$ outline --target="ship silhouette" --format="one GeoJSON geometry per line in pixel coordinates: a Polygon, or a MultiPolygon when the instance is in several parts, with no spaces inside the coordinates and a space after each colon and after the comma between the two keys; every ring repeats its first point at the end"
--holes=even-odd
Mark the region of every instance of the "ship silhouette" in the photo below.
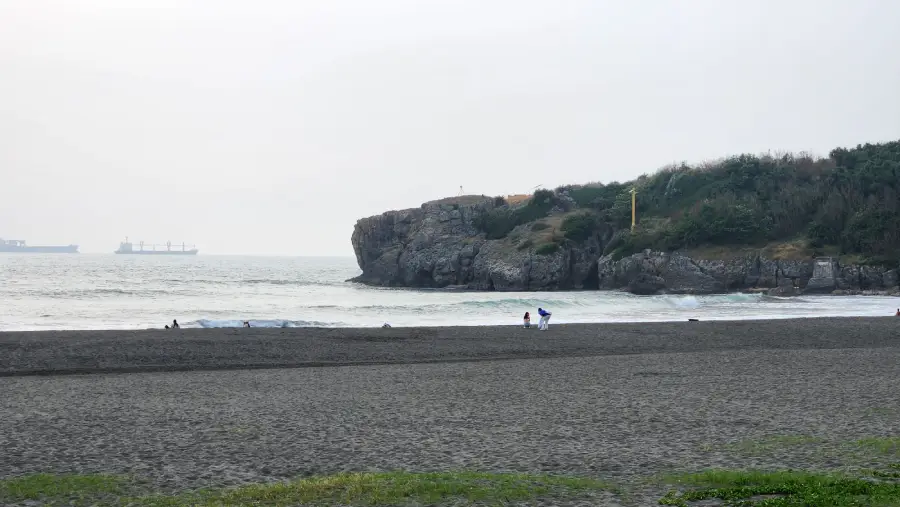
{"type": "Polygon", "coordinates": [[[78,253],[78,245],[54,246],[28,246],[24,240],[5,240],[0,237],[0,252],[7,253],[78,253]]]}
{"type": "Polygon", "coordinates": [[[138,248],[134,249],[134,244],[126,237],[125,241],[120,243],[119,248],[113,253],[120,254],[157,255],[197,255],[198,249],[192,245],[189,249],[185,243],[178,245],[176,243],[174,250],[171,241],[167,241],[164,245],[146,244],[142,241],[137,244],[138,248]]]}

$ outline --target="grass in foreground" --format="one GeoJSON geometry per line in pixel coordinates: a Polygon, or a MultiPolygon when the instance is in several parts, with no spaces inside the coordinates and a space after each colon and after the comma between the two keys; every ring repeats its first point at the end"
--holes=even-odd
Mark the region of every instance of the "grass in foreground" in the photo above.
{"type": "Polygon", "coordinates": [[[856,441],[856,445],[869,453],[890,456],[900,455],[900,437],[870,437],[856,441]]]}
{"type": "Polygon", "coordinates": [[[102,499],[116,497],[125,491],[124,485],[126,480],[120,477],[107,475],[67,475],[61,476],[46,474],[37,474],[28,476],[0,481],[0,504],[4,505],[15,502],[47,500],[60,505],[71,503],[78,505],[91,505],[91,499],[102,499]]]}
{"type": "Polygon", "coordinates": [[[30,500],[46,505],[164,507],[179,506],[232,506],[345,505],[356,506],[473,504],[496,505],[545,499],[561,500],[587,498],[593,493],[610,490],[609,485],[598,480],[544,475],[460,472],[423,473],[389,472],[385,473],[352,473],[302,479],[284,483],[250,485],[225,489],[211,489],[175,495],[136,495],[126,479],[109,476],[72,476],[34,475],[0,482],[0,504],[15,504],[30,500]]]}
{"type": "Polygon", "coordinates": [[[760,456],[771,457],[791,452],[802,452],[814,454],[821,460],[828,459],[850,466],[870,465],[888,459],[892,461],[900,457],[900,437],[893,436],[883,437],[870,437],[849,441],[837,441],[811,435],[794,434],[796,435],[773,435],[724,444],[713,444],[707,443],[700,446],[700,451],[726,453],[731,456],[740,457],[760,456]]]}
{"type": "Polygon", "coordinates": [[[670,492],[659,501],[660,505],[688,506],[704,500],[720,500],[724,506],[760,506],[773,507],[780,506],[833,507],[856,506],[900,506],[900,485],[897,481],[900,476],[900,468],[893,464],[889,471],[871,471],[870,476],[864,478],[794,471],[774,472],[746,471],[713,471],[668,477],[666,482],[680,486],[682,490],[670,492]]]}
{"type": "Polygon", "coordinates": [[[808,435],[774,435],[756,440],[745,440],[724,446],[725,450],[742,454],[750,454],[769,453],[794,447],[818,444],[824,442],[824,439],[808,435]]]}

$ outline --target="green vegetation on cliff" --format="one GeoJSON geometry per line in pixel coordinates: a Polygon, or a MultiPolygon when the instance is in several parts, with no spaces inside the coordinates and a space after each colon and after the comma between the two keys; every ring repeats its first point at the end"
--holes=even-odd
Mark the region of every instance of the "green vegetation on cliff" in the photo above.
{"type": "MultiPolygon", "coordinates": [[[[554,193],[548,190],[539,190],[534,193],[533,197],[521,206],[512,207],[508,206],[501,206],[489,213],[482,216],[480,221],[477,225],[485,232],[488,239],[500,239],[506,237],[516,226],[533,222],[549,215],[558,201],[554,193]]],[[[505,203],[502,198],[497,197],[498,203],[505,203]]]]}
{"type": "Polygon", "coordinates": [[[537,221],[555,212],[566,213],[560,228],[566,241],[584,242],[603,229],[621,231],[605,247],[605,253],[625,255],[645,249],[671,250],[713,246],[761,246],[775,242],[800,242],[813,254],[839,254],[855,256],[859,262],[895,264],[900,258],[900,141],[861,145],[851,149],[837,148],[826,158],[789,154],[774,156],[739,155],[714,162],[691,166],[685,164],[669,167],[626,183],[593,184],[561,187],[555,191],[539,190],[524,204],[502,206],[483,216],[478,225],[491,240],[505,237],[517,226],[537,221]],[[627,234],[631,219],[631,188],[636,188],[639,223],[633,234],[627,234]]]}

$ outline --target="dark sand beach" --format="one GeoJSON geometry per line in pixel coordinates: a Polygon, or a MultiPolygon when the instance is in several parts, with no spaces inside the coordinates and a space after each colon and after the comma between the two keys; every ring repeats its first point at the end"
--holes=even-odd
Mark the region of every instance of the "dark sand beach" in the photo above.
{"type": "MultiPolygon", "coordinates": [[[[239,484],[346,471],[393,470],[421,471],[460,470],[538,472],[592,477],[633,485],[660,474],[716,468],[847,470],[899,461],[891,444],[900,433],[900,318],[838,318],[797,320],[632,324],[552,325],[548,332],[507,327],[354,329],[251,329],[2,333],[0,343],[0,479],[37,472],[135,474],[163,490],[239,484]]],[[[630,498],[638,504],[655,503],[658,491],[643,484],[630,498]]]]}
{"type": "Polygon", "coordinates": [[[395,364],[653,354],[739,350],[826,349],[873,349],[898,346],[899,318],[833,318],[754,321],[552,325],[549,333],[513,326],[382,328],[248,328],[112,331],[53,331],[0,333],[0,376],[210,370],[395,364]]]}

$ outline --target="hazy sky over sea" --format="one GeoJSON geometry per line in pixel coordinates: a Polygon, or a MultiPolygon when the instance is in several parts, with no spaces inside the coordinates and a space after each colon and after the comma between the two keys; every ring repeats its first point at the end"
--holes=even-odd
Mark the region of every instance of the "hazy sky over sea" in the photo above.
{"type": "Polygon", "coordinates": [[[629,179],[674,161],[698,161],[735,153],[785,149],[826,154],[832,147],[900,138],[900,2],[889,0],[754,0],[535,1],[531,0],[379,0],[261,1],[199,0],[0,0],[0,237],[26,239],[33,244],[79,243],[86,252],[112,252],[126,233],[134,239],[195,242],[202,253],[246,253],[352,255],[349,239],[355,219],[457,193],[461,184],[468,193],[507,194],[568,183],[629,179]]]}

